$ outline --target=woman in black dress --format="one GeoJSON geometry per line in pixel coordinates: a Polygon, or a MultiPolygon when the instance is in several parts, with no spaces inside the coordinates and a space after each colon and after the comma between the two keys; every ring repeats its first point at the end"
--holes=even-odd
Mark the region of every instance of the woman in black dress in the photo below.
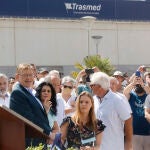
{"type": "Polygon", "coordinates": [[[76,105],[76,109],[75,113],[72,117],[68,117],[64,119],[62,124],[61,125],[62,142],[66,148],[74,147],[75,148],[82,150],[99,150],[100,148],[101,141],[102,135],[102,131],[104,130],[105,126],[100,120],[96,119],[95,113],[94,110],[94,102],[93,98],[90,93],[86,92],[82,92],[77,98],[76,105]]]}

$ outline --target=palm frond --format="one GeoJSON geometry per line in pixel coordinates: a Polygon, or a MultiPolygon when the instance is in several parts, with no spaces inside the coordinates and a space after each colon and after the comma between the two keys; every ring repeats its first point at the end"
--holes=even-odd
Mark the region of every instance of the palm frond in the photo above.
{"type": "MultiPolygon", "coordinates": [[[[114,70],[113,64],[112,66],[109,59],[110,58],[103,58],[99,55],[93,55],[89,56],[86,56],[83,60],[83,65],[79,63],[77,63],[75,64],[75,68],[79,70],[79,71],[84,69],[87,68],[92,68],[96,66],[100,69],[100,71],[104,72],[109,75],[111,75],[114,70]]],[[[77,71],[73,71],[71,74],[73,78],[77,78],[75,77],[79,74],[78,73],[77,71]]]]}

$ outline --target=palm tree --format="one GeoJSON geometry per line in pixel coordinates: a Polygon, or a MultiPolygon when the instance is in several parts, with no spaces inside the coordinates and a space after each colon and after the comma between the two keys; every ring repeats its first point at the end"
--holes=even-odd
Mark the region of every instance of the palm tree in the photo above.
{"type": "MultiPolygon", "coordinates": [[[[75,65],[75,69],[76,67],[79,71],[86,68],[92,68],[96,66],[100,69],[100,71],[104,72],[109,75],[112,75],[112,73],[114,69],[113,64],[112,66],[108,58],[103,58],[99,55],[93,55],[91,56],[86,56],[83,60],[83,65],[79,63],[76,63],[75,65]]],[[[76,77],[78,73],[79,72],[73,71],[71,74],[75,79],[76,77]]]]}

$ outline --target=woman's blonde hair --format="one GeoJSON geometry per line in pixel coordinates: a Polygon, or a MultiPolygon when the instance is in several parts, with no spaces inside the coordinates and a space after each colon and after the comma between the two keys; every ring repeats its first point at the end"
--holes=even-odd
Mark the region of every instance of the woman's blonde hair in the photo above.
{"type": "Polygon", "coordinates": [[[74,122],[80,126],[82,121],[81,118],[82,114],[80,110],[80,100],[82,96],[86,96],[90,98],[91,100],[92,106],[89,112],[88,117],[89,117],[88,119],[88,123],[86,125],[92,129],[96,130],[96,118],[94,110],[94,100],[92,96],[89,92],[85,91],[84,91],[77,97],[76,104],[76,109],[75,113],[73,117],[74,122]]]}

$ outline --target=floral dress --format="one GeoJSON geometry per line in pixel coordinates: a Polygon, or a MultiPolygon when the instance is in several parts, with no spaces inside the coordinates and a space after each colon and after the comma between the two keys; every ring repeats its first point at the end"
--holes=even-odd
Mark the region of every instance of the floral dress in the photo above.
{"type": "Polygon", "coordinates": [[[62,125],[67,122],[68,122],[69,126],[68,125],[67,136],[67,147],[65,143],[65,146],[66,148],[70,148],[71,147],[78,148],[79,150],[80,146],[94,146],[96,138],[96,135],[100,133],[104,130],[105,126],[102,122],[103,121],[97,120],[97,128],[96,132],[94,131],[93,133],[93,130],[86,126],[83,126],[83,127],[81,130],[78,125],[77,125],[72,121],[71,117],[67,117],[63,120],[62,125]]]}

